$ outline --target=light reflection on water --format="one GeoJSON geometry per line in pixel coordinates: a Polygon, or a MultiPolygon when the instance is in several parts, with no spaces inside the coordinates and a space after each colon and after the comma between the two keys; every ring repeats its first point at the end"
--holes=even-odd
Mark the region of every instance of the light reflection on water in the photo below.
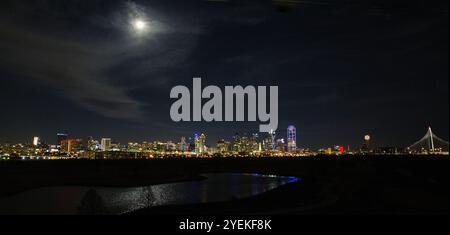
{"type": "Polygon", "coordinates": [[[244,198],[260,194],[276,188],[282,185],[298,181],[296,177],[288,177],[268,175],[252,174],[205,174],[207,180],[175,183],[142,187],[119,188],[105,187],[55,187],[43,188],[32,190],[6,198],[0,198],[0,214],[78,214],[78,209],[83,198],[90,189],[94,189],[99,196],[103,199],[104,205],[111,214],[119,214],[146,207],[151,203],[154,206],[191,204],[213,202],[225,201],[244,198]]]}

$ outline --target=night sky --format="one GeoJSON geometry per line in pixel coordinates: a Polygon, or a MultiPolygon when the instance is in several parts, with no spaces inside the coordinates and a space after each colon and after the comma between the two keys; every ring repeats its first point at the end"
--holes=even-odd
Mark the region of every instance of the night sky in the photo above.
{"type": "Polygon", "coordinates": [[[63,132],[74,138],[95,137],[112,137],[114,141],[125,143],[129,141],[178,140],[183,136],[190,137],[194,131],[207,133],[209,144],[215,144],[219,137],[230,139],[234,133],[255,132],[259,131],[259,123],[173,123],[170,118],[170,90],[177,85],[192,86],[192,77],[202,77],[204,85],[248,85],[279,86],[279,138],[285,137],[287,125],[293,124],[298,128],[298,146],[314,148],[342,145],[359,146],[365,134],[370,134],[375,144],[381,146],[406,146],[421,138],[430,124],[439,137],[448,140],[449,132],[448,1],[351,1],[327,0],[291,1],[281,6],[269,0],[225,1],[184,0],[146,1],[90,0],[42,1],[2,0],[0,4],[0,142],[31,142],[33,136],[39,136],[52,145],[56,143],[56,133],[63,132]],[[138,32],[131,26],[134,19],[144,19],[148,24],[145,32],[138,32]]]}

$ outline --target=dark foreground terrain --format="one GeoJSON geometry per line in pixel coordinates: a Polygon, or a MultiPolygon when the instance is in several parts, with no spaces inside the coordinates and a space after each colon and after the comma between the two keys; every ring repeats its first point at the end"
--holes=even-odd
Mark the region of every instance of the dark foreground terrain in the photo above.
{"type": "Polygon", "coordinates": [[[227,202],[184,206],[157,207],[133,212],[132,214],[303,214],[449,214],[449,205],[448,158],[434,157],[384,156],[386,157],[348,157],[336,158],[322,157],[303,159],[286,158],[234,159],[182,159],[160,160],[125,160],[115,161],[111,160],[89,161],[74,160],[56,161],[10,161],[0,162],[0,197],[39,187],[71,185],[82,186],[139,186],[187,180],[201,180],[200,173],[257,173],[300,177],[301,180],[255,197],[227,202]]]}

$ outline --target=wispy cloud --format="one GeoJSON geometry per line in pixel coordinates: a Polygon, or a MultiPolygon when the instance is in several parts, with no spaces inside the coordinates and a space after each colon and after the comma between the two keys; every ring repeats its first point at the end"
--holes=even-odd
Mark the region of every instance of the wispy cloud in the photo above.
{"type": "MultiPolygon", "coordinates": [[[[139,17],[152,16],[158,20],[164,17],[156,17],[158,12],[151,12],[133,3],[125,3],[122,8],[112,13],[99,16],[85,16],[90,20],[94,19],[92,26],[122,35],[114,38],[95,35],[86,35],[83,40],[79,33],[63,32],[59,30],[57,35],[49,33],[48,29],[36,29],[30,26],[14,23],[14,16],[8,15],[0,26],[0,50],[3,54],[0,58],[0,66],[14,74],[31,78],[53,88],[62,96],[70,100],[75,104],[87,110],[109,118],[122,119],[133,121],[143,120],[144,115],[142,108],[147,101],[139,100],[130,96],[130,91],[137,87],[138,79],[149,75],[148,80],[157,80],[151,77],[155,71],[172,66],[179,61],[185,59],[192,47],[193,40],[185,40],[181,44],[167,39],[168,34],[178,33],[177,29],[164,22],[149,19],[151,30],[147,35],[134,35],[130,31],[130,17],[139,17]],[[122,71],[130,71],[111,77],[111,70],[123,64],[128,64],[122,71]],[[134,60],[140,63],[128,63],[134,60]]],[[[26,5],[21,4],[19,11],[26,11],[26,5]]],[[[184,32],[189,27],[183,27],[184,32]]]]}
{"type": "Polygon", "coordinates": [[[10,25],[1,25],[0,30],[1,40],[0,49],[2,52],[0,63],[11,70],[15,73],[37,79],[53,87],[61,94],[80,106],[94,112],[111,118],[138,119],[142,117],[140,110],[141,103],[128,96],[125,91],[108,83],[102,76],[102,72],[112,63],[114,55],[109,55],[102,51],[103,47],[97,47],[94,45],[81,44],[64,40],[52,38],[48,36],[19,29],[10,25]]]}

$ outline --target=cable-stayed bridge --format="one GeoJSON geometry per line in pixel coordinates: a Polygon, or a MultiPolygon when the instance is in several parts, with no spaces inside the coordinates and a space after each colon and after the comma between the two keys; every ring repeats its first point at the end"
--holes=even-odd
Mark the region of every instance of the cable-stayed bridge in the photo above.
{"type": "Polygon", "coordinates": [[[424,137],[416,142],[407,148],[411,151],[419,153],[425,153],[425,152],[429,153],[446,152],[448,153],[449,146],[449,142],[442,139],[435,135],[432,131],[431,127],[429,127],[427,132],[424,137]]]}

